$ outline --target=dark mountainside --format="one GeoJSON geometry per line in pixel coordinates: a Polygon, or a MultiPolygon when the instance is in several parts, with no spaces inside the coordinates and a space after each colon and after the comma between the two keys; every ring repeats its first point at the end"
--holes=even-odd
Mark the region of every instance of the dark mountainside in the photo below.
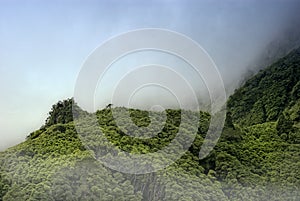
{"type": "MultiPolygon", "coordinates": [[[[90,120],[90,114],[86,113],[78,108],[76,115],[84,115],[86,119],[83,129],[90,135],[90,139],[98,139],[88,142],[89,151],[83,145],[75,129],[72,114],[73,99],[58,102],[51,110],[44,126],[28,135],[26,141],[5,151],[0,153],[0,200],[51,200],[55,201],[64,200],[195,200],[290,200],[300,200],[300,49],[296,49],[250,79],[228,99],[228,113],[222,135],[217,145],[208,157],[203,160],[198,159],[199,151],[209,125],[210,115],[204,112],[200,112],[199,126],[196,138],[189,150],[175,163],[165,169],[152,173],[141,175],[134,175],[117,172],[106,167],[96,160],[97,156],[95,150],[109,150],[90,120]]],[[[142,154],[154,152],[169,144],[175,137],[182,119],[193,111],[167,110],[167,119],[163,128],[155,137],[148,139],[138,139],[127,135],[122,131],[131,129],[126,124],[127,119],[123,120],[125,126],[121,129],[117,126],[112,114],[112,108],[108,107],[96,112],[97,119],[102,131],[107,139],[122,150],[133,153],[142,154]]],[[[140,127],[146,126],[150,123],[149,112],[134,109],[130,109],[131,119],[140,127]]],[[[121,116],[127,108],[114,108],[121,116]]],[[[161,113],[157,112],[155,118],[159,118],[161,113]]],[[[187,134],[192,131],[185,129],[187,134]]]]}
{"type": "Polygon", "coordinates": [[[276,62],[264,70],[262,70],[255,76],[251,78],[228,99],[228,108],[232,115],[233,121],[241,125],[253,125],[266,122],[277,121],[279,117],[281,119],[291,120],[295,125],[300,120],[299,115],[300,82],[300,49],[299,49],[293,51],[285,57],[280,59],[276,62]]]}

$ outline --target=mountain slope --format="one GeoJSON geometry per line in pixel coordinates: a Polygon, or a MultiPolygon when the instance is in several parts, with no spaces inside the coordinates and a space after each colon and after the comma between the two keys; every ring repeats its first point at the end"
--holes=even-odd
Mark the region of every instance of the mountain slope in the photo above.
{"type": "MultiPolygon", "coordinates": [[[[248,81],[229,98],[228,105],[228,114],[221,138],[212,152],[208,157],[202,160],[198,158],[199,151],[209,125],[210,115],[204,112],[199,112],[200,116],[196,138],[187,152],[171,166],[157,172],[139,175],[121,173],[106,167],[94,158],[99,158],[98,151],[105,153],[103,157],[120,154],[120,152],[111,150],[104,141],[104,137],[121,150],[136,154],[144,154],[156,152],[169,144],[175,137],[185,115],[189,116],[196,111],[166,110],[167,116],[166,123],[157,135],[149,139],[140,139],[129,136],[124,131],[134,132],[128,123],[128,119],[123,118],[126,108],[113,108],[122,119],[123,124],[122,128],[116,124],[110,107],[96,112],[97,122],[93,122],[90,114],[78,109],[76,115],[83,115],[85,119],[81,128],[86,131],[89,142],[79,137],[74,126],[72,109],[73,99],[61,101],[53,106],[45,123],[40,129],[29,134],[26,141],[5,151],[0,153],[0,200],[154,200],[284,200],[300,200],[300,74],[300,48],[260,72],[248,81]],[[99,125],[104,135],[100,135],[98,130],[93,127],[99,125]]],[[[129,109],[131,119],[138,127],[145,127],[150,123],[148,111],[129,109]]],[[[192,134],[191,124],[188,122],[183,125],[186,136],[192,134]]],[[[161,121],[161,115],[158,111],[154,116],[157,121],[161,121]]],[[[161,158],[162,163],[169,158],[161,158]]],[[[127,166],[126,160],[122,165],[127,166]]],[[[148,166],[154,165],[149,161],[148,166]]]]}
{"type": "Polygon", "coordinates": [[[288,107],[294,104],[294,102],[298,100],[300,96],[300,48],[298,48],[265,69],[260,71],[259,73],[250,79],[229,98],[228,103],[228,107],[232,115],[234,122],[243,125],[252,125],[272,121],[276,121],[287,106],[288,107]]]}
{"type": "MultiPolygon", "coordinates": [[[[87,124],[85,128],[93,140],[88,145],[92,150],[86,150],[78,136],[72,121],[65,123],[57,123],[67,121],[57,111],[57,107],[67,116],[72,112],[68,104],[72,104],[72,100],[65,100],[66,107],[58,107],[60,103],[52,107],[51,115],[46,122],[46,126],[30,134],[25,142],[0,153],[0,200],[207,200],[227,200],[217,180],[211,180],[203,173],[203,169],[197,162],[196,158],[189,152],[181,159],[167,169],[154,173],[142,175],[135,175],[119,173],[104,166],[94,158],[93,146],[101,150],[107,150],[106,145],[96,139],[98,134],[91,125],[87,124]],[[51,118],[53,123],[48,123],[51,118]]],[[[177,117],[180,111],[169,110],[167,124],[161,134],[161,141],[154,147],[154,143],[158,140],[132,140],[118,129],[113,120],[111,109],[105,109],[97,112],[101,127],[107,130],[107,138],[117,146],[127,151],[136,151],[142,153],[146,153],[169,142],[177,129],[178,125],[177,117]]],[[[143,124],[148,113],[137,110],[130,110],[137,124],[143,124]]],[[[120,113],[126,108],[119,108],[120,113]]],[[[208,122],[208,118],[204,122],[208,122]]]]}

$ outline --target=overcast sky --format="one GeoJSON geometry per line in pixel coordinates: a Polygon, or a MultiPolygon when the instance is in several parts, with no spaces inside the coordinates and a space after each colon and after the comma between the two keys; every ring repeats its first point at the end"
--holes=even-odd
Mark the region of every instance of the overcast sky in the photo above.
{"type": "Polygon", "coordinates": [[[0,0],[0,126],[0,150],[21,142],[32,131],[39,128],[43,124],[52,105],[58,101],[73,96],[76,79],[83,63],[89,54],[104,41],[118,34],[135,29],[144,28],[163,28],[179,32],[188,36],[199,43],[210,55],[219,69],[229,93],[235,88],[247,71],[256,65],[260,57],[266,53],[266,49],[275,41],[285,39],[285,35],[297,31],[299,23],[299,1],[285,0],[273,0],[263,1],[259,0],[212,1],[167,0],[145,1],[122,0],[118,1],[84,1],[55,0],[47,1],[31,1],[0,0]]]}

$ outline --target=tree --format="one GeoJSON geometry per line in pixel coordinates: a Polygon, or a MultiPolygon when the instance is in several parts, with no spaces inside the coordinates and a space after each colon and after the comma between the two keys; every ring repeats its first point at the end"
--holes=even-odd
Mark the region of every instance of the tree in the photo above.
{"type": "Polygon", "coordinates": [[[74,103],[73,99],[66,99],[68,100],[60,101],[54,105],[52,107],[51,111],[49,112],[49,116],[46,120],[45,125],[46,127],[49,126],[59,123],[65,124],[66,123],[73,121],[73,113],[72,111],[73,101],[74,103]]]}
{"type": "Polygon", "coordinates": [[[235,129],[232,118],[232,116],[231,112],[227,112],[226,116],[225,125],[223,126],[235,129]]]}
{"type": "Polygon", "coordinates": [[[283,113],[279,116],[277,124],[276,129],[277,130],[279,135],[284,134],[282,133],[286,133],[288,134],[291,130],[292,132],[293,126],[293,121],[290,120],[288,116],[287,118],[283,113]]]}

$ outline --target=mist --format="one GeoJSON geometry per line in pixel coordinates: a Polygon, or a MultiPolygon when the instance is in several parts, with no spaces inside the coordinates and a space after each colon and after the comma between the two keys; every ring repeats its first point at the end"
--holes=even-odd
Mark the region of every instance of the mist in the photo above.
{"type": "MultiPolygon", "coordinates": [[[[226,92],[228,97],[251,76],[272,63],[300,45],[300,17],[298,13],[300,6],[299,1],[262,1],[258,2],[250,1],[230,1],[223,4],[219,4],[215,1],[198,2],[194,1],[177,1],[171,5],[169,1],[164,1],[159,7],[165,11],[172,21],[167,22],[162,19],[161,23],[165,24],[162,28],[167,27],[185,34],[197,42],[207,51],[215,63],[221,74],[225,87],[226,92]]],[[[119,96],[113,103],[112,92],[115,92],[106,86],[113,83],[112,78],[102,84],[110,92],[102,90],[96,92],[96,109],[101,108],[110,103],[119,106],[136,107],[144,109],[150,108],[153,104],[153,99],[159,99],[160,104],[169,108],[178,107],[175,103],[171,103],[168,93],[163,95],[153,88],[152,93],[148,91],[136,99],[136,103],[129,104],[128,100],[119,96]],[[103,94],[108,94],[104,98],[103,94]]],[[[211,102],[206,84],[201,77],[191,77],[191,73],[187,78],[197,96],[202,109],[205,109],[211,102]]],[[[134,85],[135,79],[127,79],[127,81],[122,83],[125,88],[134,85]]],[[[156,63],[163,63],[167,58],[155,58],[156,63]]],[[[160,71],[153,69],[152,74],[160,76],[160,71]]],[[[181,85],[174,79],[174,86],[178,88],[181,85]]],[[[181,65],[187,72],[188,66],[181,65]]],[[[188,109],[193,108],[197,108],[193,105],[189,105],[188,109]]],[[[132,19],[128,19],[127,24],[131,24],[132,19]]],[[[178,95],[184,97],[184,91],[178,95]]],[[[137,79],[144,79],[143,74],[137,79]]],[[[176,70],[175,63],[172,67],[176,70]]],[[[118,74],[116,71],[113,76],[118,74]]],[[[137,60],[136,57],[131,60],[137,60]]],[[[158,2],[154,1],[154,5],[158,2]]],[[[176,96],[173,101],[176,101],[176,96]]]]}
{"type": "MultiPolygon", "coordinates": [[[[78,75],[89,54],[106,40],[117,35],[134,29],[151,28],[160,28],[172,30],[188,36],[199,44],[210,56],[218,68],[225,85],[227,97],[249,77],[281,57],[300,44],[300,17],[299,13],[300,3],[296,0],[237,1],[233,0],[223,1],[199,1],[193,0],[183,1],[159,0],[146,2],[127,0],[123,1],[75,1],[71,2],[65,1],[38,2],[32,1],[0,1],[0,90],[1,96],[0,103],[0,133],[1,137],[0,148],[2,150],[20,142],[32,131],[39,128],[44,122],[52,105],[59,100],[73,96],[78,75]]],[[[172,95],[149,88],[134,99],[136,107],[149,106],[155,104],[161,104],[165,107],[177,106],[175,101],[168,105],[172,95]]],[[[208,101],[208,93],[204,82],[187,71],[188,67],[181,66],[181,72],[185,72],[187,77],[200,100],[208,101]]],[[[97,100],[96,106],[100,108],[111,102],[110,81],[108,78],[103,88],[94,93],[97,100]]],[[[120,105],[128,105],[128,99],[120,97],[116,103],[120,105]]],[[[112,71],[111,77],[122,77],[121,71],[112,71]]],[[[127,80],[122,86],[130,86],[133,82],[127,80]]],[[[153,67],[152,75],[159,75],[153,67]]],[[[178,96],[184,96],[184,90],[178,96]]],[[[169,76],[170,82],[173,76],[169,76]]]]}

